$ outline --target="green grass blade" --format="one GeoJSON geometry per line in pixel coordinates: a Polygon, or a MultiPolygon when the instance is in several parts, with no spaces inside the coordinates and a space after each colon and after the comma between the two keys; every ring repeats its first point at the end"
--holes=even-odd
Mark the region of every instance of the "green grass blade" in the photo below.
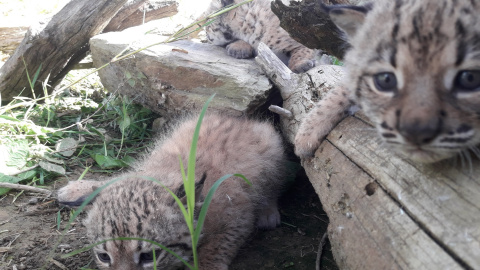
{"type": "Polygon", "coordinates": [[[233,176],[242,178],[247,184],[251,185],[251,183],[246,177],[241,174],[227,174],[216,181],[212,187],[210,189],[204,201],[201,209],[199,215],[196,228],[195,227],[194,239],[195,243],[198,243],[198,240],[200,235],[203,228],[204,221],[207,213],[208,208],[210,204],[214,194],[222,182],[233,176]]]}
{"type": "Polygon", "coordinates": [[[61,218],[61,216],[60,209],[57,213],[57,230],[60,230],[61,218]]]}
{"type": "Polygon", "coordinates": [[[182,178],[184,189],[185,191],[185,187],[187,186],[186,180],[187,181],[186,175],[183,163],[181,156],[179,156],[180,167],[182,178]]]}
{"type": "Polygon", "coordinates": [[[34,75],[34,76],[31,82],[31,87],[33,88],[38,78],[40,71],[42,67],[42,65],[41,63],[39,67],[34,75]]]}
{"type": "Polygon", "coordinates": [[[86,167],[80,176],[77,180],[77,181],[82,180],[85,176],[87,172],[88,172],[91,167],[92,166],[87,166],[89,167],[86,167]]]}
{"type": "Polygon", "coordinates": [[[156,270],[157,270],[156,255],[155,249],[152,249],[153,259],[153,269],[156,270]]]}
{"type": "Polygon", "coordinates": [[[214,93],[205,103],[199,116],[193,137],[190,151],[188,160],[187,171],[187,180],[184,186],[185,193],[187,197],[187,208],[189,212],[189,220],[193,221],[195,202],[195,166],[197,145],[201,124],[209,104],[215,95],[214,93]]]}
{"type": "Polygon", "coordinates": [[[187,175],[187,182],[184,186],[187,197],[187,205],[189,212],[189,220],[191,220],[192,228],[191,232],[192,242],[192,249],[194,260],[194,265],[197,270],[198,268],[198,256],[197,251],[198,237],[195,237],[196,233],[193,227],[194,214],[195,204],[195,173],[196,153],[198,140],[201,124],[209,104],[214,98],[215,94],[213,94],[205,103],[199,116],[192,141],[191,148],[188,160],[187,175]]]}

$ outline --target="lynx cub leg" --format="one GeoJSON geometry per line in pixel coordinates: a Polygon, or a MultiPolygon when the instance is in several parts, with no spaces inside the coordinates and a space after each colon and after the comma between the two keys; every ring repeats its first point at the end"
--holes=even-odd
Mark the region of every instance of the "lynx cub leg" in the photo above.
{"type": "Polygon", "coordinates": [[[306,158],[313,157],[315,152],[318,148],[323,140],[335,126],[339,122],[348,115],[348,108],[353,104],[349,100],[345,89],[338,85],[337,88],[331,90],[323,100],[319,101],[303,120],[295,137],[295,154],[301,158],[306,158]]]}
{"type": "Polygon", "coordinates": [[[305,47],[299,47],[291,51],[291,55],[288,63],[288,67],[295,73],[301,73],[305,72],[314,67],[315,67],[315,62],[314,58],[315,56],[315,51],[305,47]]]}
{"type": "MultiPolygon", "coordinates": [[[[242,246],[254,228],[255,217],[253,209],[256,207],[248,197],[249,195],[225,189],[218,190],[219,194],[229,194],[229,196],[218,196],[220,200],[223,200],[223,209],[217,209],[211,207],[209,215],[218,217],[226,221],[223,225],[212,219],[206,221],[204,227],[212,228],[207,234],[202,236],[205,238],[213,238],[217,241],[200,242],[198,247],[199,253],[199,268],[207,270],[226,270],[235,256],[238,250],[231,248],[233,242],[237,246],[242,246]],[[239,209],[236,204],[243,205],[239,209]]],[[[243,181],[239,179],[229,179],[232,181],[243,181]]]]}
{"type": "Polygon", "coordinates": [[[248,43],[242,40],[238,40],[234,42],[233,42],[226,46],[227,52],[228,55],[234,57],[238,59],[243,59],[252,58],[254,55],[254,48],[248,43]]]}
{"type": "Polygon", "coordinates": [[[280,225],[280,214],[278,210],[277,201],[275,200],[271,200],[271,201],[264,205],[264,207],[259,210],[257,223],[256,224],[257,227],[261,229],[273,229],[277,226],[280,225]]]}

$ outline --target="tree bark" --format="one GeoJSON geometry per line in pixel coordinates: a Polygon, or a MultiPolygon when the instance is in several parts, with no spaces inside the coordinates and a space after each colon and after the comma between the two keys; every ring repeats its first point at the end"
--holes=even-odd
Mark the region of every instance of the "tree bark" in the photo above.
{"type": "Polygon", "coordinates": [[[293,39],[310,48],[315,49],[319,49],[342,60],[345,50],[349,47],[342,38],[342,33],[330,19],[329,15],[322,10],[321,3],[328,4],[354,4],[356,0],[307,0],[300,2],[291,1],[291,6],[284,5],[281,0],[275,0],[271,5],[272,12],[279,17],[281,27],[287,31],[293,39]]]}
{"type": "Polygon", "coordinates": [[[118,13],[112,19],[103,31],[104,33],[112,31],[121,31],[129,27],[141,25],[145,18],[145,23],[150,21],[175,15],[178,11],[178,6],[179,4],[177,0],[129,0],[118,13]]]}
{"type": "Polygon", "coordinates": [[[39,75],[33,90],[37,97],[43,94],[41,83],[48,79],[48,84],[53,87],[85,56],[89,49],[89,39],[104,30],[108,24],[108,31],[116,30],[128,27],[136,23],[140,24],[143,19],[143,9],[146,9],[146,20],[170,16],[176,13],[178,2],[166,0],[72,0],[47,22],[30,27],[25,37],[13,54],[0,69],[0,91],[2,101],[9,101],[18,95],[33,97],[27,77],[27,71],[31,79],[40,67],[39,75]],[[118,19],[110,21],[118,13],[118,19]]]}
{"type": "Polygon", "coordinates": [[[37,96],[42,94],[41,83],[49,77],[48,83],[52,85],[62,78],[70,68],[84,57],[87,50],[90,37],[101,32],[110,20],[124,4],[128,0],[72,0],[47,23],[41,23],[29,29],[24,39],[14,53],[0,69],[0,91],[3,101],[8,101],[21,93],[25,96],[32,96],[26,73],[32,78],[38,68],[41,68],[34,91],[37,96]]]}

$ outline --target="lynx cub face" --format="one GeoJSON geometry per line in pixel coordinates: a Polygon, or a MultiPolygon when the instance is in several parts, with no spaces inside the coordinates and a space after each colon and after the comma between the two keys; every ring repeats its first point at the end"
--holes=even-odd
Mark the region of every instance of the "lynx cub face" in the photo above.
{"type": "MultiPolygon", "coordinates": [[[[290,37],[288,33],[280,27],[280,22],[277,16],[272,12],[270,7],[272,0],[254,0],[217,17],[214,22],[206,27],[207,38],[213,44],[221,46],[226,46],[227,52],[230,56],[241,59],[250,58],[254,57],[258,44],[261,42],[265,43],[270,49],[278,55],[285,55],[289,58],[288,62],[288,66],[292,71],[297,73],[304,72],[315,66],[315,61],[316,51],[308,48],[299,43],[290,37]]],[[[211,6],[205,14],[209,14],[229,5],[243,2],[243,0],[212,0],[211,6]]]]}
{"type": "MultiPolygon", "coordinates": [[[[198,246],[200,269],[227,269],[238,249],[256,226],[263,228],[274,228],[280,223],[280,217],[277,207],[277,200],[284,182],[285,159],[281,139],[271,125],[261,122],[215,115],[206,115],[201,127],[197,150],[196,179],[197,197],[198,201],[195,207],[201,207],[202,200],[216,180],[228,173],[241,173],[252,182],[252,186],[247,185],[242,179],[236,178],[225,180],[217,190],[210,205],[204,225],[200,242],[198,246]]],[[[120,180],[103,189],[96,198],[85,222],[91,243],[119,237],[133,237],[151,240],[167,247],[189,263],[193,263],[190,234],[180,209],[170,194],[160,185],[145,178],[151,177],[157,180],[181,197],[183,190],[179,158],[186,162],[189,152],[191,142],[197,119],[191,118],[178,125],[170,134],[160,141],[143,161],[139,163],[135,171],[120,175],[120,180]]],[[[183,263],[171,254],[146,241],[134,240],[116,240],[97,245],[93,250],[99,269],[153,269],[153,250],[155,250],[157,269],[184,269],[183,263]]],[[[58,191],[58,202],[69,205],[79,205],[93,190],[108,181],[73,181],[58,191]]]]}
{"type": "MultiPolygon", "coordinates": [[[[469,158],[469,149],[480,156],[477,146],[480,143],[480,0],[383,0],[361,7],[328,7],[332,20],[345,32],[352,47],[345,56],[345,64],[347,69],[346,90],[334,93],[319,104],[310,117],[314,119],[319,111],[332,105],[333,94],[344,97],[345,105],[348,98],[362,107],[365,113],[375,125],[381,137],[391,148],[412,160],[429,163],[451,157],[460,153],[469,158]]],[[[317,136],[307,134],[307,129],[314,124],[327,120],[317,117],[317,120],[306,120],[297,136],[297,152],[302,155],[312,153],[312,148],[318,146],[320,139],[328,133],[323,130],[317,136]]],[[[344,107],[337,106],[334,113],[342,114],[344,107]]]]}

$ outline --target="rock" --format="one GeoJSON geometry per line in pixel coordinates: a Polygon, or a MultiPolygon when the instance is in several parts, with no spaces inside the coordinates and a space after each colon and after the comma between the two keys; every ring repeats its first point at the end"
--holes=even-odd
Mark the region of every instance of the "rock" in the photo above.
{"type": "Polygon", "coordinates": [[[40,200],[36,197],[32,197],[34,198],[29,199],[28,204],[30,205],[34,205],[38,203],[39,201],[40,200]]]}
{"type": "MultiPolygon", "coordinates": [[[[210,105],[211,108],[229,112],[235,115],[247,114],[251,113],[265,102],[273,87],[258,65],[253,60],[235,59],[227,55],[225,49],[217,46],[184,40],[172,43],[152,46],[126,59],[113,63],[99,71],[99,75],[104,86],[111,92],[117,91],[121,94],[126,95],[154,111],[164,115],[202,107],[205,101],[215,92],[216,96],[210,105]]],[[[145,35],[145,27],[127,29],[123,32],[114,32],[98,35],[90,40],[91,49],[94,66],[98,67],[109,62],[119,53],[131,44],[132,50],[142,48],[162,41],[166,38],[158,35],[145,35]]]]}

